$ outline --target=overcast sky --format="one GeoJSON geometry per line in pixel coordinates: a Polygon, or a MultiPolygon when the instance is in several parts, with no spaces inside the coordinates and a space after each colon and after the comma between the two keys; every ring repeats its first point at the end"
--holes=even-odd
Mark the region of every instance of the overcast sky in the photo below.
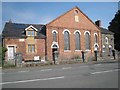
{"type": "Polygon", "coordinates": [[[2,26],[4,27],[5,22],[10,20],[10,19],[15,23],[24,23],[42,24],[46,24],[59,16],[69,10],[76,6],[78,6],[90,19],[94,22],[99,19],[102,21],[102,26],[106,28],[109,26],[109,23],[113,18],[118,9],[118,3],[116,2],[89,2],[66,2],[68,3],[62,2],[15,2],[17,3],[9,2],[2,2],[2,26]]]}

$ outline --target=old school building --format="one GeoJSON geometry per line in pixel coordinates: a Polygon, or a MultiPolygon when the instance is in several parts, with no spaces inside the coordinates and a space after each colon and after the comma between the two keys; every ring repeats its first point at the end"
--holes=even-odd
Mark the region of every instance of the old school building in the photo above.
{"type": "Polygon", "coordinates": [[[6,60],[10,60],[15,58],[14,57],[15,53],[19,52],[22,53],[23,59],[24,60],[35,60],[33,59],[37,56],[41,57],[41,59],[51,60],[56,59],[56,60],[71,59],[76,56],[80,56],[81,58],[81,53],[82,51],[85,52],[85,57],[86,59],[94,55],[94,51],[97,50],[100,54],[101,52],[101,46],[102,48],[101,41],[101,33],[99,27],[92,22],[78,7],[74,7],[74,8],[68,11],[62,15],[55,19],[49,23],[45,25],[24,24],[23,24],[8,22],[6,24],[3,31],[3,46],[7,47],[8,50],[6,54],[6,60]]]}
{"type": "Polygon", "coordinates": [[[113,54],[112,50],[114,50],[114,33],[110,31],[105,28],[103,28],[101,24],[101,20],[98,20],[95,22],[98,27],[100,28],[102,37],[102,55],[103,57],[112,56],[113,54]]]}

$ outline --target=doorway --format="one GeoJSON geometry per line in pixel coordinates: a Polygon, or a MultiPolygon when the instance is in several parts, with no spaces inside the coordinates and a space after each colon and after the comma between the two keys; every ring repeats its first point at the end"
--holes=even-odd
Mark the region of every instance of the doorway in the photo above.
{"type": "Polygon", "coordinates": [[[58,47],[55,43],[52,47],[52,55],[54,63],[55,64],[58,58],[58,53],[59,55],[58,51],[58,47]]]}
{"type": "Polygon", "coordinates": [[[13,59],[14,59],[15,49],[15,47],[13,46],[8,46],[8,60],[13,59]]]}

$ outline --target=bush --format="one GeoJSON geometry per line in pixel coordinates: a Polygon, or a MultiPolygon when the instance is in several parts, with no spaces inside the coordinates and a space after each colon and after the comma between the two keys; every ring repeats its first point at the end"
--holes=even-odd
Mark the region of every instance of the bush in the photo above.
{"type": "Polygon", "coordinates": [[[7,50],[7,48],[3,47],[0,45],[0,65],[1,67],[4,62],[5,58],[5,53],[7,50]]]}
{"type": "Polygon", "coordinates": [[[45,65],[51,65],[54,64],[50,61],[46,61],[45,65]]]}
{"type": "Polygon", "coordinates": [[[89,56],[87,59],[87,61],[95,61],[95,57],[93,56],[89,56]]]}
{"type": "Polygon", "coordinates": [[[16,65],[8,61],[6,63],[5,61],[3,68],[14,68],[15,66],[16,65]]]}
{"type": "Polygon", "coordinates": [[[70,59],[74,59],[78,60],[82,59],[79,55],[75,55],[70,59]]]}

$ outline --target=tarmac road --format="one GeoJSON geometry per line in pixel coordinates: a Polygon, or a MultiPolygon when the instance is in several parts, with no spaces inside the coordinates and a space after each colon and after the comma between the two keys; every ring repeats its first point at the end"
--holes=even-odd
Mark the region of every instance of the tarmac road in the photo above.
{"type": "Polygon", "coordinates": [[[106,63],[88,64],[72,64],[66,65],[50,66],[42,68],[39,67],[35,68],[27,68],[11,70],[4,70],[2,74],[2,78],[3,82],[1,83],[0,84],[2,84],[2,88],[118,88],[118,71],[120,71],[120,70],[118,67],[118,63],[116,62],[112,63],[106,63]]]}

